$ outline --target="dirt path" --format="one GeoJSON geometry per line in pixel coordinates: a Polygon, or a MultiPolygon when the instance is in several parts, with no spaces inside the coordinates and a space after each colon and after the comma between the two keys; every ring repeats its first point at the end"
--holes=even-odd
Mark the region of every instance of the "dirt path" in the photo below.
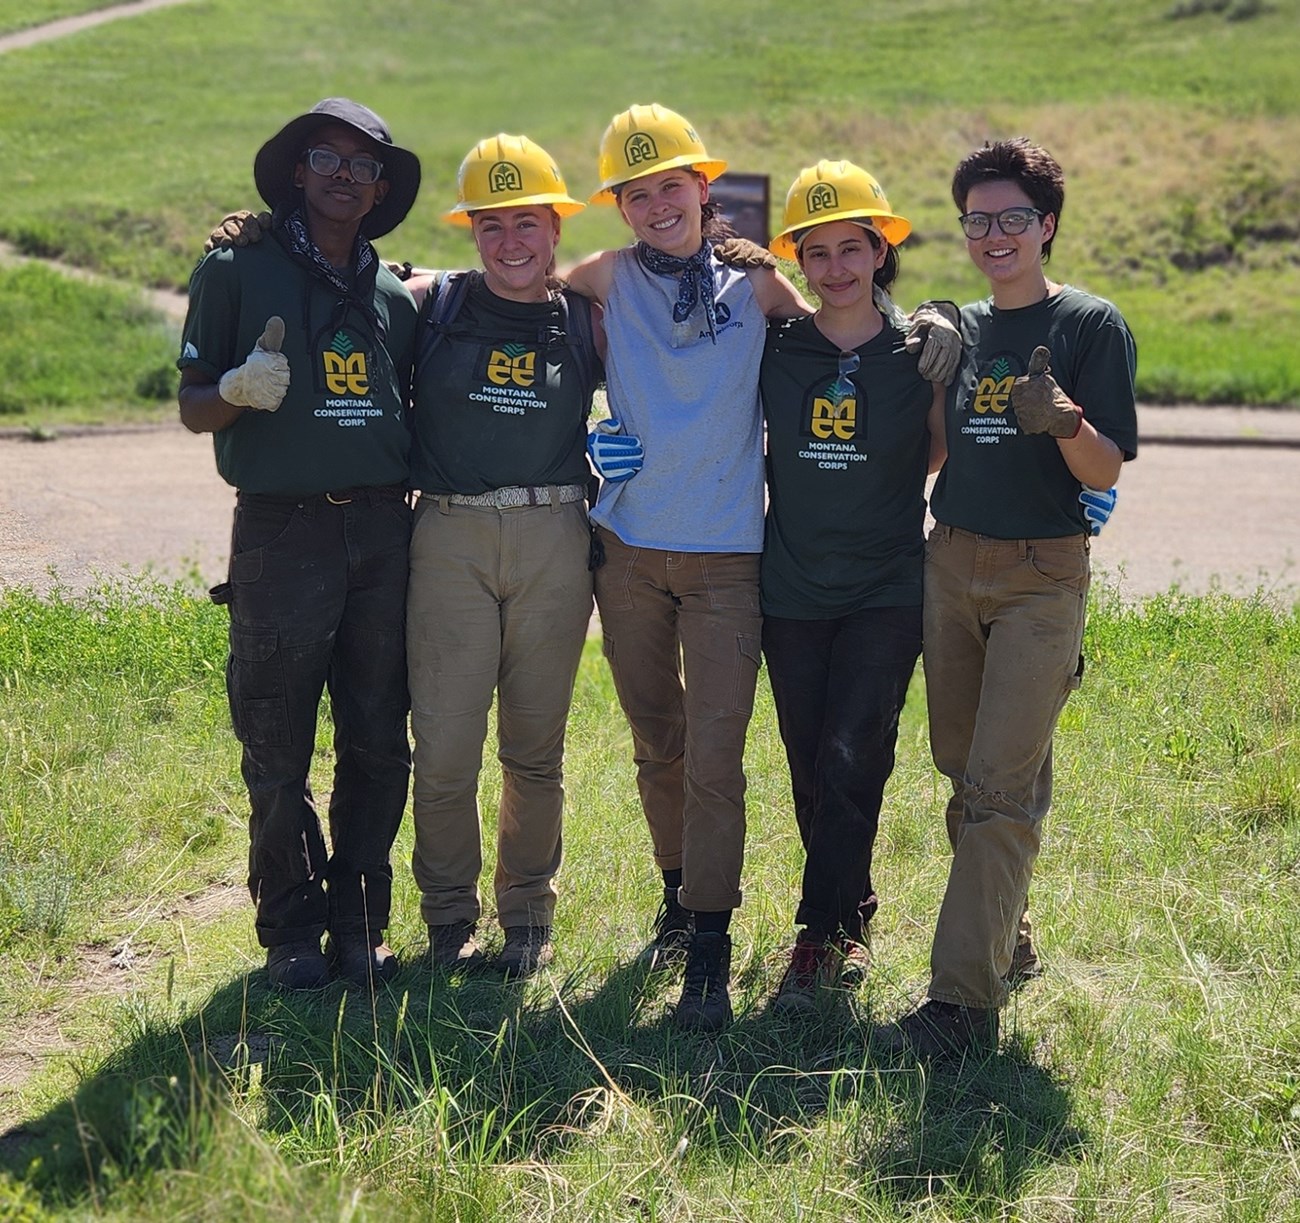
{"type": "Polygon", "coordinates": [[[188,2],[188,0],[136,0],[131,3],[119,4],[47,23],[0,37],[0,55],[5,53],[63,37],[109,22],[155,10],[188,2]]]}
{"type": "MultiPolygon", "coordinates": [[[[56,580],[82,590],[100,577],[148,569],[169,581],[194,572],[208,585],[221,579],[227,561],[233,493],[216,475],[210,441],[175,424],[111,432],[85,432],[44,443],[0,438],[0,586],[27,585],[46,592],[56,580]]],[[[1177,581],[1187,591],[1202,592],[1217,584],[1234,593],[1249,593],[1262,583],[1300,598],[1300,413],[1247,409],[1146,409],[1140,412],[1143,454],[1123,472],[1117,514],[1094,546],[1095,570],[1122,577],[1122,591],[1131,598],[1164,591],[1177,581]]]]}

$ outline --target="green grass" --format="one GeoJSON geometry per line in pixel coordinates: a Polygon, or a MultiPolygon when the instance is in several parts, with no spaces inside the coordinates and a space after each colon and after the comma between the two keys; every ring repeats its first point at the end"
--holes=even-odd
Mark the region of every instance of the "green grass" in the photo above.
{"type": "MultiPolygon", "coordinates": [[[[566,852],[554,974],[521,987],[444,980],[412,966],[374,1004],[338,988],[298,999],[266,989],[247,905],[210,924],[185,918],[181,899],[214,880],[238,878],[245,845],[235,743],[224,724],[222,613],[181,590],[143,584],[79,598],[8,593],[0,604],[0,1051],[21,1047],[51,1011],[82,1052],[57,1059],[22,1092],[26,1132],[0,1145],[0,1216],[146,1219],[775,1219],[1282,1220],[1300,1215],[1300,671],[1300,611],[1280,612],[1268,600],[1170,594],[1134,606],[1103,590],[1090,612],[1085,685],[1067,705],[1058,736],[1056,800],[1032,898],[1048,975],[1012,999],[1002,1054],[983,1064],[926,1073],[876,1062],[866,1043],[872,1025],[895,1017],[924,984],[930,934],[946,872],[941,787],[929,763],[919,674],[906,712],[879,844],[875,968],[867,986],[799,1026],[767,1012],[790,934],[800,858],[773,709],[763,693],[751,732],[747,898],[735,921],[735,1027],[715,1040],[678,1036],[666,1022],[674,988],[646,981],[633,961],[657,899],[647,837],[635,795],[629,736],[594,642],[580,672],[568,743],[566,852]],[[79,963],[130,936],[150,970],[121,1002],[70,1002],[79,963]]],[[[408,871],[409,821],[398,845],[394,946],[413,960],[425,942],[408,871]]],[[[481,794],[490,845],[501,777],[490,764],[481,794]]],[[[322,727],[317,794],[328,790],[328,729],[322,727]]]]}
{"type": "Polygon", "coordinates": [[[178,378],[175,366],[178,333],[131,288],[77,281],[32,262],[12,267],[0,265],[0,367],[6,372],[0,388],[0,427],[37,426],[55,419],[62,423],[100,423],[155,418],[173,410],[178,378]]]}
{"type": "MultiPolygon", "coordinates": [[[[1300,403],[1300,357],[1283,337],[1300,333],[1300,190],[1290,169],[1300,137],[1300,2],[1182,5],[1197,12],[1177,20],[1170,0],[989,8],[944,0],[892,7],[831,0],[803,19],[777,0],[711,7],[675,0],[574,7],[556,0],[440,7],[436,20],[416,1],[325,6],[294,0],[263,10],[212,0],[147,15],[6,57],[0,97],[14,167],[0,234],[23,248],[147,283],[183,285],[210,224],[230,208],[255,204],[250,165],[256,148],[285,120],[327,93],[352,92],[374,105],[424,161],[424,191],[408,221],[381,244],[384,254],[440,266],[463,266],[474,257],[466,237],[437,218],[454,200],[455,170],[466,149],[488,132],[525,130],[554,153],[580,197],[595,188],[595,148],[609,116],[633,101],[658,99],[690,116],[714,154],[772,177],[775,216],[794,173],[820,156],[850,156],[874,172],[916,229],[905,249],[898,296],[906,305],[931,294],[966,300],[985,291],[964,254],[947,191],[952,167],[980,139],[1028,132],[1054,150],[1068,172],[1068,198],[1051,272],[1118,302],[1139,338],[1139,389],[1143,397],[1300,403]],[[221,62],[220,80],[193,67],[221,62]]],[[[612,209],[590,209],[566,225],[564,257],[623,242],[626,232],[612,209]]]]}

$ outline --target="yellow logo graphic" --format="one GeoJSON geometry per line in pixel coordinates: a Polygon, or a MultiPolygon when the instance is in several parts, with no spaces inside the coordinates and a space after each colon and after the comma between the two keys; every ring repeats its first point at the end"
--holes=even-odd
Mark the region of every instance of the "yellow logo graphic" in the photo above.
{"type": "Polygon", "coordinates": [[[1013,375],[1008,375],[999,379],[987,375],[982,377],[978,382],[972,402],[973,410],[979,414],[985,414],[991,411],[998,414],[1005,413],[1009,405],[1010,390],[1015,379],[1013,375]]]}
{"type": "Polygon", "coordinates": [[[810,424],[812,435],[820,439],[828,439],[832,437],[845,441],[851,440],[855,435],[857,402],[855,397],[847,398],[837,403],[822,397],[818,397],[813,400],[810,424]]]}
{"type": "Polygon", "coordinates": [[[488,172],[489,192],[496,193],[522,190],[522,174],[520,170],[515,164],[503,160],[494,164],[488,172]]]}
{"type": "Polygon", "coordinates": [[[643,132],[634,132],[626,139],[624,148],[625,158],[629,167],[634,167],[644,162],[657,160],[658,156],[657,147],[653,138],[643,132]]]}
{"type": "Polygon", "coordinates": [[[486,376],[495,385],[504,386],[512,383],[520,387],[530,387],[535,383],[537,351],[514,344],[508,344],[491,352],[487,363],[486,376]]]}
{"type": "Polygon", "coordinates": [[[364,352],[356,352],[350,338],[340,330],[335,335],[330,348],[322,353],[326,388],[332,396],[366,396],[369,392],[366,357],[364,352]]]}

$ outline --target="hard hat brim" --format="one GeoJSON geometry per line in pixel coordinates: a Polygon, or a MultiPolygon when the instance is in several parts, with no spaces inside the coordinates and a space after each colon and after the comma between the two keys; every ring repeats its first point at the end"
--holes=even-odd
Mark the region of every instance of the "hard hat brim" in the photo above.
{"type": "Polygon", "coordinates": [[[855,208],[852,208],[820,216],[811,224],[807,221],[788,227],[773,238],[768,248],[773,254],[790,261],[797,261],[797,251],[794,235],[799,232],[837,221],[870,221],[872,228],[877,229],[891,246],[897,246],[910,235],[912,228],[910,221],[895,214],[855,208]]]}
{"type": "Polygon", "coordinates": [[[465,228],[472,227],[471,213],[532,206],[548,206],[561,218],[572,216],[585,209],[586,205],[566,195],[552,194],[540,194],[514,199],[502,204],[487,207],[458,205],[441,216],[443,220],[465,228]]]}
{"type": "Polygon", "coordinates": [[[606,181],[598,191],[590,197],[589,202],[594,205],[611,205],[617,203],[615,189],[641,178],[672,169],[688,167],[704,175],[707,181],[712,182],[724,173],[728,163],[724,161],[702,158],[697,154],[685,154],[657,162],[630,176],[606,181]]]}

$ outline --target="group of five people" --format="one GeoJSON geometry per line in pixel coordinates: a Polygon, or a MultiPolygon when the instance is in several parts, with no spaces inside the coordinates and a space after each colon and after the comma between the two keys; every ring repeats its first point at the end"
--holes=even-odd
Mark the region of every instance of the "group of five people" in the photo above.
{"type": "Polygon", "coordinates": [[[708,187],[725,169],[682,115],[653,104],[617,114],[600,143],[598,203],[616,204],[635,242],[579,261],[563,284],[554,277],[562,220],[581,210],[551,157],[528,137],[496,135],[465,156],[448,222],[470,227],[482,267],[397,279],[370,244],[398,224],[416,197],[420,165],[369,109],[329,98],[272,137],[254,163],[259,192],[273,210],[267,235],[254,222],[195,269],[181,364],[181,420],[214,438],[220,474],[238,489],[229,578],[214,594],[231,607],[228,693],[251,801],[249,881],[271,980],[290,989],[391,977],[389,850],[405,805],[414,736],[414,869],[435,966],[527,976],[550,962],[561,842],[563,735],[594,593],[616,692],[632,731],[638,787],[664,889],[648,957],[652,968],[682,967],[678,1025],[714,1031],[731,1021],[729,919],[740,903],[745,831],[744,746],[761,660],[766,657],[805,855],[796,940],[775,1004],[795,1014],[868,964],[872,850],[909,677],[923,652],[936,766],[953,784],[947,819],[954,860],[934,942],[929,1001],[882,1033],[885,1043],[939,1055],[992,1045],[1018,945],[1026,962],[1028,884],[1050,795],[1054,722],[1079,675],[1090,527],[1080,488],[1108,489],[1136,450],[1133,337],[1111,304],[1045,278],[1064,199],[1060,166],[1024,139],[985,146],[962,161],[952,187],[971,257],[990,281],[992,299],[961,310],[938,303],[905,318],[887,295],[909,227],[872,176],[853,163],[821,161],[795,179],[772,252],[796,260],[819,306],[814,310],[768,258],[730,242],[708,187]],[[490,962],[481,945],[479,774],[494,694],[502,778],[494,885],[504,947],[490,962]],[[329,687],[336,756],[327,849],[308,782],[318,702],[329,687]],[[934,531],[923,540],[926,474],[937,470],[934,531]],[[593,391],[604,381],[611,418],[589,428],[593,391]],[[588,457],[602,480],[589,512],[588,457]]]}

